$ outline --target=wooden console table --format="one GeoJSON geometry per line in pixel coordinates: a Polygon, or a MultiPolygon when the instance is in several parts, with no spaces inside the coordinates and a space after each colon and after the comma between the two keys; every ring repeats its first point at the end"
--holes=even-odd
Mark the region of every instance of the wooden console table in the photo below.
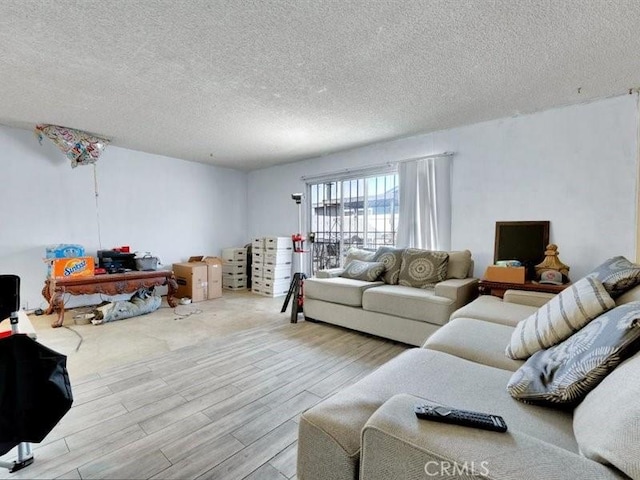
{"type": "Polygon", "coordinates": [[[510,289],[517,290],[531,291],[556,294],[559,293],[571,285],[570,283],[561,285],[544,284],[528,281],[523,284],[499,282],[492,281],[481,279],[478,284],[479,292],[482,295],[491,295],[503,298],[505,291],[510,289]]]}
{"type": "Polygon", "coordinates": [[[50,314],[55,311],[59,314],[52,324],[52,328],[62,326],[64,318],[64,294],[78,295],[95,294],[113,295],[136,292],[139,288],[149,288],[164,285],[168,285],[167,301],[171,307],[175,307],[178,303],[174,296],[177,290],[177,285],[173,271],[161,270],[157,271],[139,271],[116,274],[108,274],[89,276],[82,276],[63,278],[46,278],[42,294],[49,304],[49,306],[45,313],[50,314]]]}

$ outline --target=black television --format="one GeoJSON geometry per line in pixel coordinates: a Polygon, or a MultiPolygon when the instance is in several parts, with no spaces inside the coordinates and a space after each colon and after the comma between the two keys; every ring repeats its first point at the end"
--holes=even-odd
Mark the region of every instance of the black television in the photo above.
{"type": "Polygon", "coordinates": [[[500,260],[519,260],[526,269],[526,277],[529,281],[535,277],[535,266],[543,261],[545,257],[544,253],[549,241],[550,221],[497,221],[495,230],[494,263],[500,260]]]}

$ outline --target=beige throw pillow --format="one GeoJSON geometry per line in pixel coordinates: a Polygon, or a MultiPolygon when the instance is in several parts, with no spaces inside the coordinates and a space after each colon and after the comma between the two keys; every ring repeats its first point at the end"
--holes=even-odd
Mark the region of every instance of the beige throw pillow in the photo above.
{"type": "Polygon", "coordinates": [[[507,356],[513,359],[525,359],[538,351],[557,344],[566,339],[602,313],[614,307],[615,303],[605,289],[601,282],[591,277],[585,277],[555,296],[535,313],[522,321],[516,326],[505,352],[507,356]]]}
{"type": "Polygon", "coordinates": [[[452,251],[448,252],[448,265],[446,278],[464,279],[467,278],[471,264],[471,253],[468,249],[463,251],[452,251]]]}

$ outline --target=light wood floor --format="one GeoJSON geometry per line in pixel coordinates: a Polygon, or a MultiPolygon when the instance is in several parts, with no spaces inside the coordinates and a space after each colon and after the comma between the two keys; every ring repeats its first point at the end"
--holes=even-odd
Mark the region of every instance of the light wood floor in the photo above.
{"type": "Polygon", "coordinates": [[[35,451],[35,463],[22,471],[12,474],[0,468],[0,478],[91,478],[146,479],[150,478],[267,479],[295,478],[298,419],[300,413],[346,386],[353,383],[404,350],[407,346],[328,325],[305,322],[290,324],[286,315],[275,315],[261,326],[225,334],[148,358],[100,371],[72,381],[74,407],[35,451]]]}

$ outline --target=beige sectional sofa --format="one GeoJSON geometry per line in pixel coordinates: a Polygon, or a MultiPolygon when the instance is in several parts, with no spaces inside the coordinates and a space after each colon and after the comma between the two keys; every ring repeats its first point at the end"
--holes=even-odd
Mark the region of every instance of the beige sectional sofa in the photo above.
{"type": "MultiPolygon", "coordinates": [[[[303,414],[300,419],[298,453],[298,478],[302,480],[360,479],[369,480],[444,478],[541,479],[603,479],[640,478],[640,353],[626,360],[611,373],[573,410],[526,404],[512,398],[505,388],[511,376],[524,362],[506,357],[504,352],[517,322],[529,316],[551,297],[545,294],[508,291],[503,300],[496,297],[482,296],[454,313],[450,322],[430,336],[422,348],[409,349],[354,385],[330,397],[303,414]],[[498,414],[504,417],[509,429],[506,434],[416,419],[413,409],[415,405],[426,400],[438,404],[464,409],[498,414]]],[[[618,304],[640,299],[640,286],[617,299],[618,304]]]]}
{"type": "Polygon", "coordinates": [[[445,280],[438,283],[432,288],[416,288],[404,285],[386,284],[381,281],[372,282],[341,277],[342,269],[335,269],[318,272],[316,277],[305,280],[304,291],[304,315],[307,320],[315,320],[333,324],[417,346],[421,345],[426,338],[447,322],[452,313],[475,298],[478,290],[478,279],[473,277],[473,263],[469,251],[463,252],[450,252],[448,270],[445,280]],[[456,271],[462,271],[463,275],[455,275],[456,271]],[[464,276],[465,271],[467,278],[454,278],[464,276]]]}

